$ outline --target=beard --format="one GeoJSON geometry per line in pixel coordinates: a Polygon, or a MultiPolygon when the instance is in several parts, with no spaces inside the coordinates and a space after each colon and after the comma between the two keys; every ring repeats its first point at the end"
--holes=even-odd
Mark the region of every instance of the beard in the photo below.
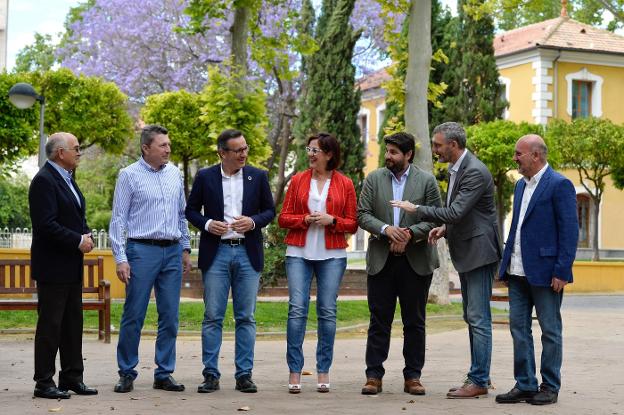
{"type": "Polygon", "coordinates": [[[399,173],[405,170],[407,166],[407,163],[399,164],[401,163],[394,162],[390,160],[386,159],[385,164],[386,168],[388,168],[393,174],[399,173]]]}

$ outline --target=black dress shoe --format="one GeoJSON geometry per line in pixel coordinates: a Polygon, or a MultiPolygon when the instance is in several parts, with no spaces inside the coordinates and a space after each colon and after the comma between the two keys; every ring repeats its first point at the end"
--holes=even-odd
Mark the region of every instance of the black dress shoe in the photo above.
{"type": "Polygon", "coordinates": [[[197,392],[200,393],[211,393],[220,389],[219,383],[219,379],[214,376],[214,375],[209,374],[204,377],[204,382],[198,386],[197,392]]]}
{"type": "Polygon", "coordinates": [[[59,386],[58,389],[66,392],[70,390],[74,392],[78,395],[98,395],[98,390],[94,388],[89,387],[82,382],[74,383],[67,384],[59,382],[59,386]]]}
{"type": "Polygon", "coordinates": [[[129,392],[133,390],[133,378],[129,375],[121,375],[119,380],[117,384],[116,384],[114,388],[114,392],[119,393],[125,393],[129,392]]]}
{"type": "Polygon", "coordinates": [[[257,391],[257,387],[253,381],[250,375],[244,375],[236,379],[236,385],[235,389],[245,393],[256,393],[257,391]]]}
{"type": "Polygon", "coordinates": [[[161,389],[166,391],[170,391],[179,392],[186,390],[185,389],[184,385],[176,382],[174,378],[170,375],[163,379],[155,379],[153,385],[153,389],[161,389]]]}
{"type": "Polygon", "coordinates": [[[539,392],[535,394],[533,398],[526,401],[533,405],[547,405],[556,403],[558,398],[558,393],[553,391],[548,388],[541,386],[539,392]]]}
{"type": "Polygon", "coordinates": [[[533,398],[537,393],[537,391],[522,391],[515,387],[507,393],[497,395],[495,399],[497,403],[516,403],[525,402],[533,398]]]}
{"type": "Polygon", "coordinates": [[[55,386],[52,386],[44,388],[34,388],[34,396],[36,397],[50,399],[68,399],[71,397],[69,393],[65,391],[60,390],[55,386]]]}

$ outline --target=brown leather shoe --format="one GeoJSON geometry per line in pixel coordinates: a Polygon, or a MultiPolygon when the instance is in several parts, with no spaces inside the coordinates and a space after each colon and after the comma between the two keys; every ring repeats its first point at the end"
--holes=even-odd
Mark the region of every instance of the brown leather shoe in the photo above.
{"type": "Polygon", "coordinates": [[[460,399],[477,398],[488,394],[488,389],[485,387],[480,387],[472,383],[466,383],[461,387],[451,392],[447,393],[447,398],[452,399],[460,399]]]}
{"type": "Polygon", "coordinates": [[[375,395],[382,392],[382,379],[376,378],[367,378],[367,380],[361,391],[362,395],[375,395]]]}
{"type": "Polygon", "coordinates": [[[425,389],[420,380],[421,379],[414,378],[412,379],[406,379],[404,383],[404,392],[414,395],[425,395],[425,389]]]}
{"type": "MultiPolygon", "coordinates": [[[[492,390],[496,389],[492,383],[490,378],[489,380],[488,378],[488,382],[487,386],[488,390],[492,390]]],[[[463,385],[461,385],[459,386],[452,387],[447,391],[449,392],[453,392],[462,387],[463,385]]],[[[469,383],[471,382],[467,377],[464,381],[464,385],[467,383],[469,383]]]]}

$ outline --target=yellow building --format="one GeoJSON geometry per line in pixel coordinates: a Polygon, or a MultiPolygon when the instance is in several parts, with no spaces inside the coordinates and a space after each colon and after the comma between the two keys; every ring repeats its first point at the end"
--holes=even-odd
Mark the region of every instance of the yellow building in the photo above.
{"type": "MultiPolygon", "coordinates": [[[[525,121],[545,125],[553,118],[569,120],[575,117],[595,116],[607,118],[618,124],[624,123],[624,113],[618,103],[619,98],[624,96],[624,37],[575,21],[566,15],[499,34],[494,41],[495,56],[500,75],[501,82],[505,87],[505,97],[510,104],[504,114],[504,118],[516,122],[525,121]]],[[[360,79],[358,85],[362,91],[362,100],[359,120],[367,150],[365,175],[378,167],[379,151],[377,136],[385,107],[385,93],[381,84],[389,77],[383,69],[360,79]]],[[[598,223],[600,250],[607,250],[601,256],[615,255],[621,257],[624,253],[624,224],[619,218],[619,210],[624,204],[624,192],[617,190],[608,181],[609,185],[603,197],[598,223]]],[[[587,192],[581,185],[576,171],[563,172],[576,185],[580,224],[579,258],[586,258],[590,256],[588,248],[591,240],[590,225],[592,207],[587,192]]]]}
{"type": "MultiPolygon", "coordinates": [[[[570,19],[564,12],[563,16],[502,33],[494,39],[495,56],[501,81],[505,86],[505,95],[510,104],[503,117],[514,122],[526,121],[546,125],[553,117],[569,121],[574,118],[591,116],[607,118],[618,124],[624,123],[624,113],[619,106],[619,98],[624,96],[624,37],[570,19]]],[[[624,246],[624,225],[619,218],[619,208],[624,205],[624,193],[616,189],[609,182],[600,207],[598,224],[599,248],[621,256],[624,246]]],[[[586,190],[581,185],[576,171],[565,171],[565,175],[571,179],[576,186],[580,226],[579,248],[587,248],[591,242],[590,225],[592,207],[586,190]]],[[[586,257],[586,252],[582,249],[578,257],[586,257]]]]}

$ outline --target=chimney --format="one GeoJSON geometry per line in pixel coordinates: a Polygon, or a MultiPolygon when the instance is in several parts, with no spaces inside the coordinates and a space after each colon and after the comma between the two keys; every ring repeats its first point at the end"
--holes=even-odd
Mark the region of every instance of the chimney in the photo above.
{"type": "Polygon", "coordinates": [[[560,16],[563,17],[568,17],[567,10],[567,5],[568,1],[566,0],[561,0],[561,11],[560,16]]]}

